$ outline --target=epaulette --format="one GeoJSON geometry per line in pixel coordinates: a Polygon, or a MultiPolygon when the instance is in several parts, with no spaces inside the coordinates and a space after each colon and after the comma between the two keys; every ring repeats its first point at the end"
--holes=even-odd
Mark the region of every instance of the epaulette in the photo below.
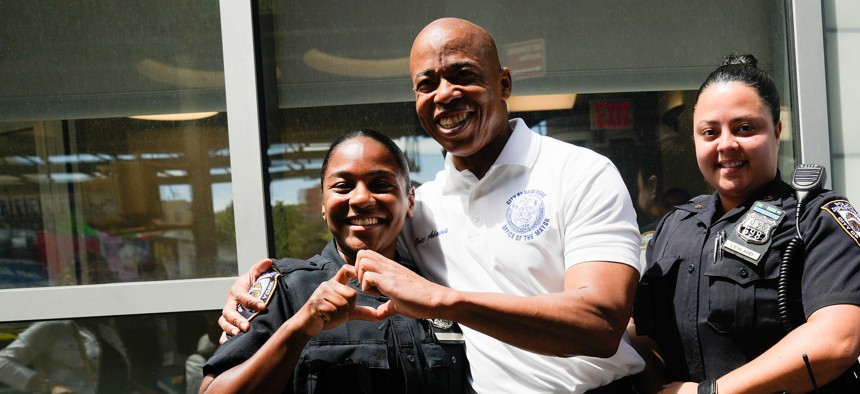
{"type": "Polygon", "coordinates": [[[273,269],[282,274],[288,274],[294,271],[302,270],[306,270],[310,271],[315,270],[320,270],[327,261],[321,255],[317,255],[307,260],[292,258],[285,258],[273,260],[273,269]]]}

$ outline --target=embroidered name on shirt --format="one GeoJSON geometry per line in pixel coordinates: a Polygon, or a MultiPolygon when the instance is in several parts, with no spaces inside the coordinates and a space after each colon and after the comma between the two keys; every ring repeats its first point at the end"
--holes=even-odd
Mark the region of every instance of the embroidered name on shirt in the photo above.
{"type": "Polygon", "coordinates": [[[550,219],[545,216],[545,204],[543,199],[546,197],[546,193],[536,189],[528,189],[517,193],[510,197],[506,202],[508,206],[506,214],[506,222],[502,227],[502,231],[510,238],[516,241],[528,241],[533,239],[542,233],[549,227],[550,219]]]}
{"type": "Polygon", "coordinates": [[[417,237],[414,242],[415,247],[416,246],[420,245],[428,241],[434,239],[440,236],[441,235],[448,233],[448,229],[446,228],[444,229],[431,231],[426,237],[417,237]]]}

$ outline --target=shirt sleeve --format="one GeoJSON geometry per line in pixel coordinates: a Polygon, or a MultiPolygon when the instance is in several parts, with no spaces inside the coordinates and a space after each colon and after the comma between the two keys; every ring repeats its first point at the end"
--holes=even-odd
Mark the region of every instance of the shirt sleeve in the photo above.
{"type": "Polygon", "coordinates": [[[581,181],[571,185],[565,205],[565,260],[566,268],[578,263],[594,261],[606,261],[623,263],[634,267],[641,275],[643,268],[640,264],[640,237],[635,213],[629,193],[619,173],[613,164],[607,159],[600,157],[596,164],[584,169],[580,168],[575,170],[590,172],[581,181]]]}
{"type": "Polygon", "coordinates": [[[289,305],[287,291],[282,278],[278,278],[277,286],[274,290],[266,310],[255,315],[250,324],[251,328],[247,332],[239,334],[220,345],[206,363],[203,369],[204,375],[218,375],[246,361],[259,350],[274,333],[294,312],[289,305]]]}
{"type": "Polygon", "coordinates": [[[804,212],[801,228],[804,244],[803,278],[801,282],[804,313],[807,318],[818,309],[831,305],[844,304],[860,305],[860,243],[857,238],[860,222],[852,227],[852,221],[857,220],[857,212],[843,196],[830,193],[826,197],[812,200],[804,212]]]}

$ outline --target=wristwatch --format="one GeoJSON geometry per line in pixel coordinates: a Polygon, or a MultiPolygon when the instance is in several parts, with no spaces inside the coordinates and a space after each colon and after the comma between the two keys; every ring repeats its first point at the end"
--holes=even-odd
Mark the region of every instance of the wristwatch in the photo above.
{"type": "Polygon", "coordinates": [[[698,388],[697,393],[700,394],[717,394],[717,387],[716,380],[712,379],[707,379],[702,381],[698,384],[698,388]]]}

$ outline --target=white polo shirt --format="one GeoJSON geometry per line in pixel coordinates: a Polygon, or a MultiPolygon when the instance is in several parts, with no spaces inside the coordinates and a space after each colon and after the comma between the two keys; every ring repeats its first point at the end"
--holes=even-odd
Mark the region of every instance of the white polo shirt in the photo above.
{"type": "MultiPolygon", "coordinates": [[[[563,291],[565,269],[582,262],[609,261],[628,264],[643,272],[639,262],[639,232],[630,196],[616,168],[608,159],[589,150],[533,133],[520,118],[509,122],[514,131],[496,162],[480,181],[469,171],[457,172],[449,156],[435,179],[418,188],[413,219],[404,226],[403,239],[425,278],[461,291],[496,292],[523,296],[532,296],[563,291]]],[[[642,370],[645,364],[625,338],[612,358],[579,357],[563,358],[539,355],[506,344],[463,325],[471,371],[472,388],[479,393],[517,392],[569,392],[580,393],[642,370]]]]}

